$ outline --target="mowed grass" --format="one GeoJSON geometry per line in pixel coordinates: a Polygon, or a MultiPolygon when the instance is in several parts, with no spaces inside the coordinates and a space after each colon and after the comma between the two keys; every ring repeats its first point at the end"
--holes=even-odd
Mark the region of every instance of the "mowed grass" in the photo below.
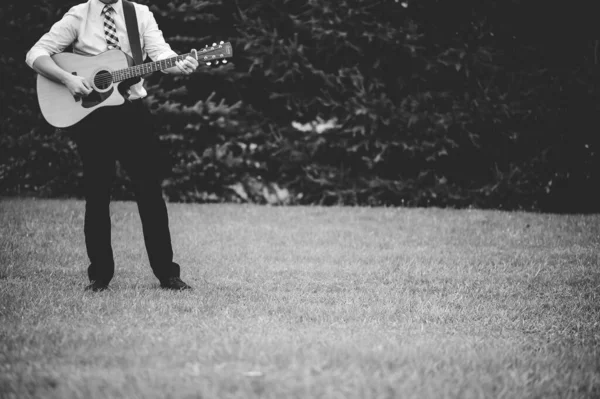
{"type": "Polygon", "coordinates": [[[116,272],[109,292],[85,293],[87,261],[83,235],[84,202],[72,200],[4,199],[0,201],[0,396],[11,398],[257,398],[599,398],[600,390],[600,215],[556,215],[472,210],[292,207],[168,204],[176,261],[182,265],[182,278],[196,290],[179,293],[161,291],[147,261],[136,203],[115,202],[111,205],[116,272]]]}

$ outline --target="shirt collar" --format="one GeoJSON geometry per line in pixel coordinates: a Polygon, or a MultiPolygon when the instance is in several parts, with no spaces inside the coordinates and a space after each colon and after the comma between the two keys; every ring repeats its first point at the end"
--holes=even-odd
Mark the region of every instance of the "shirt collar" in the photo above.
{"type": "MultiPolygon", "coordinates": [[[[93,12],[96,14],[101,15],[102,12],[106,4],[105,4],[99,0],[91,0],[91,4],[93,8],[93,12]]],[[[123,14],[123,7],[122,0],[117,0],[117,2],[110,4],[113,8],[117,14],[123,14]]]]}

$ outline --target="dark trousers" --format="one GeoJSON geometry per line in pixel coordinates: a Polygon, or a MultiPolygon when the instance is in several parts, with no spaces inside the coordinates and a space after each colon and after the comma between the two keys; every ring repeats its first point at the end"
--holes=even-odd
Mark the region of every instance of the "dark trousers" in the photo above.
{"type": "Polygon", "coordinates": [[[162,197],[161,182],[161,173],[158,143],[153,131],[151,115],[141,101],[137,100],[118,107],[105,107],[95,111],[73,128],[73,136],[78,148],[83,165],[85,198],[85,223],[84,227],[86,248],[91,263],[88,269],[89,280],[108,284],[114,274],[114,261],[111,243],[110,194],[115,174],[115,161],[118,160],[133,182],[138,209],[141,219],[145,244],[152,270],[159,280],[169,277],[180,277],[180,266],[173,262],[173,256],[166,205],[162,197]]]}

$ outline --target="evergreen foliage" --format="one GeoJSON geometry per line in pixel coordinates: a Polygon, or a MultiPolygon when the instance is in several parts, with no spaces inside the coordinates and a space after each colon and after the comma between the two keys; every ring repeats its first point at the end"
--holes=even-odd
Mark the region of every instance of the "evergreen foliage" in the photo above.
{"type": "MultiPolygon", "coordinates": [[[[573,7],[554,15],[549,3],[541,14],[539,3],[508,0],[447,2],[439,0],[268,0],[138,0],[151,8],[171,46],[179,52],[225,40],[234,44],[234,61],[218,68],[206,67],[189,78],[155,74],[148,81],[149,96],[146,100],[156,116],[157,133],[168,156],[164,186],[165,194],[171,201],[244,201],[279,204],[320,204],[484,207],[557,211],[597,211],[600,207],[600,198],[594,189],[600,182],[596,109],[598,42],[589,10],[573,7]]],[[[68,132],[56,132],[42,120],[35,100],[35,74],[24,65],[25,51],[77,1],[41,0],[36,8],[21,3],[3,6],[0,16],[4,53],[0,54],[3,89],[0,94],[2,115],[0,175],[0,193],[51,196],[81,195],[81,166],[68,132]]],[[[127,177],[118,173],[115,198],[132,198],[127,177]]]]}

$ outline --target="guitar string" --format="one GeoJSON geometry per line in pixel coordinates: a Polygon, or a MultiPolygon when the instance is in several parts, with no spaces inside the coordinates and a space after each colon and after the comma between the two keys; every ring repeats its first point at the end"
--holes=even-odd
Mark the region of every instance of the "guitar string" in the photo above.
{"type": "MultiPolygon", "coordinates": [[[[170,59],[162,60],[157,61],[153,63],[144,64],[128,68],[131,70],[136,70],[134,74],[143,74],[146,72],[154,72],[154,70],[146,71],[143,69],[147,66],[152,67],[167,62],[171,62],[174,60],[178,61],[184,59],[188,56],[192,55],[192,53],[187,53],[170,59]]],[[[125,79],[127,79],[127,69],[123,69],[125,70],[120,70],[109,73],[110,77],[103,78],[97,82],[100,84],[105,84],[113,81],[117,74],[125,74],[125,79]]],[[[200,54],[206,54],[207,52],[201,50],[200,54]]],[[[200,61],[198,56],[196,60],[200,61]]],[[[205,61],[209,62],[212,60],[207,60],[205,61]]],[[[223,48],[220,45],[219,48],[223,48]]],[[[133,78],[138,76],[132,76],[133,78]]],[[[164,67],[167,68],[167,66],[164,67]]]]}
{"type": "MultiPolygon", "coordinates": [[[[160,69],[146,71],[144,70],[145,66],[149,66],[148,69],[150,69],[154,66],[167,62],[171,62],[174,60],[183,60],[192,53],[187,54],[181,55],[170,59],[157,61],[153,63],[145,64],[140,65],[129,68],[131,70],[135,70],[134,75],[138,74],[142,74],[146,73],[153,72],[160,69]]],[[[127,77],[127,69],[123,69],[125,70],[120,70],[109,73],[111,77],[102,78],[96,83],[101,84],[106,84],[114,81],[118,74],[121,74],[120,78],[125,78],[125,79],[138,77],[137,76],[127,77]]],[[[205,61],[209,62],[212,60],[207,60],[205,61]]],[[[163,68],[168,68],[166,66],[163,68]]],[[[173,66],[168,66],[169,68],[173,66]]]]}
{"type": "MultiPolygon", "coordinates": [[[[108,73],[109,76],[103,77],[98,80],[94,79],[94,82],[98,85],[103,85],[108,84],[114,82],[116,77],[125,78],[117,81],[125,80],[129,78],[134,78],[140,76],[136,74],[142,75],[147,72],[154,72],[160,69],[145,71],[144,69],[147,64],[150,70],[153,66],[157,66],[160,64],[168,62],[178,61],[187,58],[187,56],[192,55],[192,53],[187,54],[181,55],[170,59],[162,60],[129,68],[129,70],[135,70],[134,74],[135,76],[127,77],[127,69],[120,70],[108,73]],[[117,76],[120,74],[122,76],[117,76]]],[[[211,60],[206,60],[209,62],[211,60]]]]}
{"type": "MultiPolygon", "coordinates": [[[[134,78],[144,74],[154,72],[160,70],[161,68],[145,68],[132,68],[131,72],[126,70],[120,70],[102,74],[100,78],[93,80],[99,84],[106,84],[115,81],[120,81],[131,78],[134,78]]],[[[170,68],[175,65],[168,65],[163,68],[170,68]]]]}
{"type": "MultiPolygon", "coordinates": [[[[142,74],[149,72],[154,72],[160,69],[145,71],[144,68],[152,69],[153,67],[163,63],[171,62],[174,60],[182,60],[189,54],[185,54],[187,55],[175,57],[171,59],[161,60],[151,64],[145,64],[111,72],[101,75],[107,77],[103,77],[98,80],[94,79],[94,82],[98,84],[106,84],[112,82],[114,82],[116,77],[125,78],[125,79],[138,77],[136,76],[127,77],[128,70],[133,70],[133,75],[142,74]],[[145,67],[144,65],[149,65],[149,67],[145,67]],[[109,77],[105,75],[111,75],[109,77]]],[[[173,66],[165,66],[165,68],[169,68],[173,66]]]]}

